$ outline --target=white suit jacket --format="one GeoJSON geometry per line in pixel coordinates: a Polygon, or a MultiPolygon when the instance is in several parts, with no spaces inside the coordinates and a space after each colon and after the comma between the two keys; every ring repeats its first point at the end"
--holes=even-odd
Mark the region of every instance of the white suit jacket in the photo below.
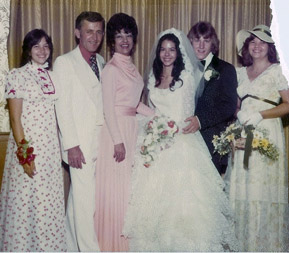
{"type": "MultiPolygon", "coordinates": [[[[54,71],[60,92],[59,98],[56,104],[56,112],[62,143],[62,147],[64,151],[63,156],[63,160],[67,162],[67,150],[71,148],[79,145],[84,155],[86,160],[96,156],[96,151],[98,142],[97,137],[100,127],[104,121],[103,115],[102,94],[101,84],[87,62],[86,62],[81,53],[79,47],[77,47],[68,53],[58,57],[55,61],[54,66],[54,71]]],[[[97,54],[97,58],[100,75],[104,64],[104,60],[101,56],[97,54]]]]}

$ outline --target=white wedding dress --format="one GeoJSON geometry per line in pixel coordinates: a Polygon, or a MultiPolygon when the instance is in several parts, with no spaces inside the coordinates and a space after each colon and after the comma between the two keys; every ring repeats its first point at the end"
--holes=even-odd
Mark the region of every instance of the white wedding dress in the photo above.
{"type": "Polygon", "coordinates": [[[143,167],[143,160],[139,152],[144,136],[140,133],[138,146],[132,180],[132,194],[127,213],[123,234],[128,237],[131,251],[237,251],[238,247],[234,232],[234,223],[228,200],[224,192],[224,184],[222,179],[213,164],[207,147],[199,131],[193,134],[183,135],[181,129],[188,124],[183,120],[194,114],[194,97],[196,90],[195,82],[191,72],[184,70],[180,77],[184,81],[182,86],[180,81],[175,84],[177,88],[173,91],[166,89],[159,89],[154,87],[155,80],[151,74],[148,87],[150,91],[150,98],[157,111],[173,119],[178,124],[180,131],[175,137],[175,143],[169,148],[160,152],[157,160],[153,162],[149,168],[143,167]]]}

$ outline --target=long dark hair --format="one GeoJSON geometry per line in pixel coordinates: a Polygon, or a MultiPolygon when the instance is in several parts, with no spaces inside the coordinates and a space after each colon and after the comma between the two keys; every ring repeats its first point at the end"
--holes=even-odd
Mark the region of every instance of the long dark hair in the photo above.
{"type": "Polygon", "coordinates": [[[50,50],[50,52],[49,56],[47,60],[48,64],[48,68],[46,69],[51,69],[52,65],[53,46],[52,42],[51,37],[47,35],[47,34],[44,30],[40,29],[34,29],[27,33],[23,41],[22,49],[22,53],[20,67],[21,67],[28,63],[32,59],[31,54],[32,47],[40,42],[42,38],[45,38],[46,42],[47,43],[50,50]]]}
{"type": "MultiPolygon", "coordinates": [[[[124,13],[118,13],[113,15],[110,19],[107,24],[107,31],[106,38],[107,44],[110,49],[110,52],[112,56],[114,54],[115,40],[115,35],[123,29],[124,29],[125,33],[132,33],[134,46],[137,42],[138,28],[135,19],[131,16],[128,15],[124,13]]],[[[132,52],[131,50],[130,55],[132,55],[134,50],[133,46],[132,52]]]]}
{"type": "Polygon", "coordinates": [[[185,65],[183,59],[182,54],[179,47],[180,43],[179,39],[173,34],[169,33],[162,36],[159,41],[156,50],[156,57],[153,63],[153,71],[156,81],[155,87],[159,86],[161,82],[161,76],[163,72],[163,64],[160,58],[160,53],[162,42],[166,40],[172,41],[175,44],[177,55],[175,62],[173,63],[173,67],[171,75],[172,75],[173,79],[169,86],[170,90],[172,91],[176,90],[174,86],[176,81],[181,81],[182,85],[183,83],[182,79],[180,79],[180,75],[183,70],[185,69],[185,65]]]}
{"type": "MultiPolygon", "coordinates": [[[[253,64],[253,59],[249,52],[249,43],[257,37],[253,35],[250,35],[245,41],[241,51],[242,57],[239,58],[240,63],[244,66],[249,66],[253,64]]],[[[265,42],[268,44],[268,59],[270,63],[279,63],[277,51],[275,46],[274,43],[269,43],[265,42]]]]}

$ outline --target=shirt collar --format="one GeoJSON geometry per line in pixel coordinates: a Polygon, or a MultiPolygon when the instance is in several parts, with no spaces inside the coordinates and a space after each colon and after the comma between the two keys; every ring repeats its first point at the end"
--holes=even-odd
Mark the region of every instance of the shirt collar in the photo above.
{"type": "Polygon", "coordinates": [[[206,61],[204,68],[205,71],[211,62],[213,57],[214,56],[212,52],[210,52],[204,60],[206,61]]]}
{"type": "Polygon", "coordinates": [[[79,43],[79,48],[82,55],[86,62],[90,65],[90,59],[91,55],[93,55],[96,53],[92,53],[90,52],[80,44],[79,43]]]}

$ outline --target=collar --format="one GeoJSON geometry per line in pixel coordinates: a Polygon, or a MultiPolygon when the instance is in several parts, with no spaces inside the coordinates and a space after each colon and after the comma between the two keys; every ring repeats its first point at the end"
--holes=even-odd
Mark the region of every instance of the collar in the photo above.
{"type": "Polygon", "coordinates": [[[90,52],[86,49],[80,44],[79,43],[79,48],[82,55],[86,62],[90,65],[90,59],[91,55],[95,54],[97,53],[92,53],[90,52]]]}
{"type": "Polygon", "coordinates": [[[207,56],[207,57],[202,60],[205,60],[206,62],[204,68],[205,71],[211,62],[214,56],[211,51],[207,56]]]}

